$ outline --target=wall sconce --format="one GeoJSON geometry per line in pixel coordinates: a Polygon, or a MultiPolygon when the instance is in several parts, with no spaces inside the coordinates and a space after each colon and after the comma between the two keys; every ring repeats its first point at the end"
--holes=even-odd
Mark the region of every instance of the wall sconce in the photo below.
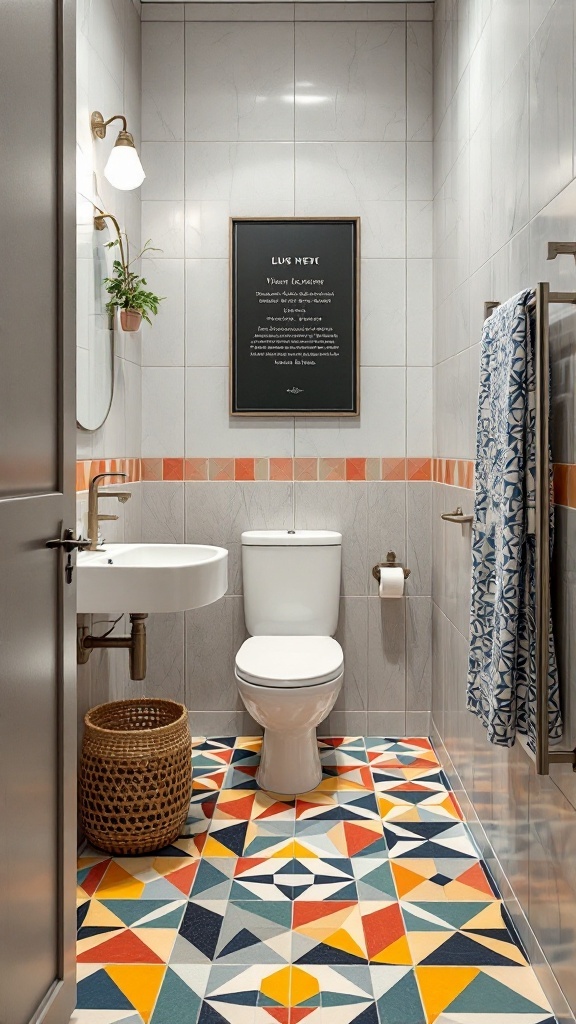
{"type": "Polygon", "coordinates": [[[127,123],[124,115],[115,115],[105,121],[102,114],[98,111],[94,111],[91,116],[91,130],[95,138],[105,139],[107,127],[112,121],[119,120],[123,121],[123,128],[119,133],[104,170],[104,174],[108,181],[116,188],[122,190],[131,190],[140,186],[146,177],[135,146],[133,136],[127,130],[127,123]]]}

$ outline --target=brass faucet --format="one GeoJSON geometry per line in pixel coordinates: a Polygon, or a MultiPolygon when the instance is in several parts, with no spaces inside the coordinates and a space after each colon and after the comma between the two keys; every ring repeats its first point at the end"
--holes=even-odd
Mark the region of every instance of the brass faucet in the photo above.
{"type": "Polygon", "coordinates": [[[112,497],[123,503],[129,500],[132,492],[124,491],[100,491],[97,482],[104,478],[117,477],[125,479],[128,474],[119,472],[96,474],[91,480],[89,486],[88,519],[88,535],[91,542],[88,550],[97,550],[101,542],[100,537],[99,522],[117,520],[119,516],[112,514],[103,514],[98,512],[98,503],[100,498],[107,497],[112,497]]]}

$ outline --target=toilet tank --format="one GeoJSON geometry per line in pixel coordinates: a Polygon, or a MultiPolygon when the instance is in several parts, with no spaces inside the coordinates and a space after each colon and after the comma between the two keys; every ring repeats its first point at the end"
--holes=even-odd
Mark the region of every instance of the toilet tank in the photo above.
{"type": "Polygon", "coordinates": [[[245,622],[250,635],[307,635],[330,636],[335,633],[338,621],[342,538],[340,533],[329,531],[249,531],[242,533],[242,562],[245,622]]]}

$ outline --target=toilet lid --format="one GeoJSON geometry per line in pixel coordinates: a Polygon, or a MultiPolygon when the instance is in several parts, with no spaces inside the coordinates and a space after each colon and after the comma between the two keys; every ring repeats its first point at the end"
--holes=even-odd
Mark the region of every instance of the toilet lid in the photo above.
{"type": "Polygon", "coordinates": [[[257,685],[286,688],[312,686],[338,678],[343,669],[343,653],[340,644],[330,636],[263,636],[249,637],[243,644],[236,656],[236,669],[240,678],[257,685]]]}

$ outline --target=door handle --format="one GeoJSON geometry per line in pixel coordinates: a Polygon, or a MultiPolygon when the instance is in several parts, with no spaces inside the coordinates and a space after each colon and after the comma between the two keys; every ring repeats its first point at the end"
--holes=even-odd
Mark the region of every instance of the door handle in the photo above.
{"type": "Polygon", "coordinates": [[[74,567],[72,563],[72,552],[75,550],[84,550],[90,547],[92,541],[88,538],[74,538],[74,532],[70,529],[64,529],[60,538],[50,540],[46,542],[46,548],[57,548],[63,550],[67,555],[65,570],[66,583],[71,585],[74,567]]]}

